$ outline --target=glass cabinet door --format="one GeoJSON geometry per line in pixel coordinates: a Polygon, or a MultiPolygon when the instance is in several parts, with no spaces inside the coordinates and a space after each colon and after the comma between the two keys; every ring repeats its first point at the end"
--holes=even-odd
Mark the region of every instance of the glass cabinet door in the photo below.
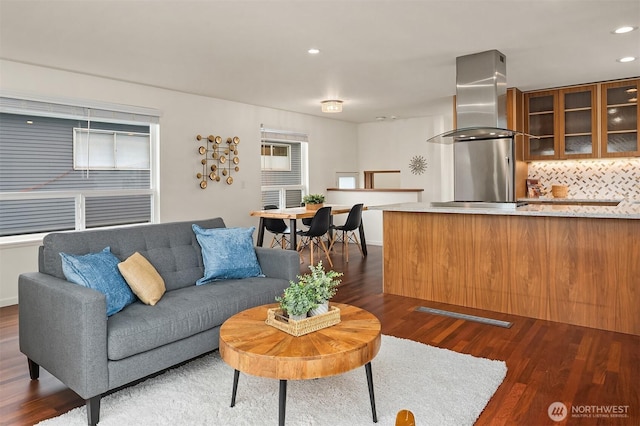
{"type": "Polygon", "coordinates": [[[640,156],[640,149],[638,141],[638,124],[640,117],[638,106],[638,92],[640,80],[626,80],[628,81],[616,82],[602,85],[602,114],[601,118],[602,126],[602,142],[601,153],[602,157],[633,156],[640,156]]]}
{"type": "Polygon", "coordinates": [[[558,154],[556,142],[556,131],[557,91],[534,92],[525,95],[525,133],[535,136],[538,138],[528,137],[525,140],[525,159],[543,159],[556,158],[558,154]]]}
{"type": "Polygon", "coordinates": [[[596,156],[598,147],[596,143],[597,138],[596,91],[596,85],[591,85],[561,90],[560,93],[560,104],[559,106],[562,132],[560,136],[561,145],[560,149],[561,153],[560,158],[590,158],[596,156]]]}

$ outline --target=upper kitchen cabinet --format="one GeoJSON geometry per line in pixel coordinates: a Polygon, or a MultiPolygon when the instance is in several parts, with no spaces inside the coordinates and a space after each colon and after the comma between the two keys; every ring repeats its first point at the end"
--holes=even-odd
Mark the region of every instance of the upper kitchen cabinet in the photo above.
{"type": "Polygon", "coordinates": [[[525,160],[546,159],[553,159],[558,158],[558,144],[556,138],[557,131],[558,91],[555,90],[526,93],[524,102],[525,114],[525,133],[539,137],[537,138],[526,137],[525,142],[525,160]]]}
{"type": "Polygon", "coordinates": [[[560,150],[560,158],[591,158],[596,157],[598,153],[597,111],[597,85],[589,85],[559,90],[560,132],[559,136],[560,150]]]}
{"type": "Polygon", "coordinates": [[[638,124],[640,120],[640,108],[638,108],[638,91],[640,84],[640,79],[636,79],[602,84],[601,89],[601,157],[617,157],[640,156],[640,149],[638,141],[638,124]]]}
{"type": "Polygon", "coordinates": [[[571,88],[530,92],[525,94],[525,132],[538,138],[528,137],[525,144],[525,160],[534,160],[580,158],[592,158],[598,155],[597,132],[597,85],[585,85],[571,88]]]}

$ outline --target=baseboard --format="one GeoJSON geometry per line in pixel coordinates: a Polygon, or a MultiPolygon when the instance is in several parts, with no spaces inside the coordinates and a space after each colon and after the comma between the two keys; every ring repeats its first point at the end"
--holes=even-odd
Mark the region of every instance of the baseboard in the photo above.
{"type": "Polygon", "coordinates": [[[4,307],[18,304],[18,298],[16,297],[12,297],[14,298],[10,298],[0,299],[0,307],[4,307]]]}

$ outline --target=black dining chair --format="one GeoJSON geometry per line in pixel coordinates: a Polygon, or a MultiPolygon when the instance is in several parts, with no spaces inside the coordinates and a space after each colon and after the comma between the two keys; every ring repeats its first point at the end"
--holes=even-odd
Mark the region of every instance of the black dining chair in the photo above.
{"type": "Polygon", "coordinates": [[[331,225],[332,235],[329,251],[331,251],[336,241],[342,241],[342,246],[343,256],[346,256],[346,262],[348,262],[349,254],[349,242],[355,243],[359,249],[364,258],[364,253],[355,231],[358,230],[361,224],[362,216],[363,204],[357,204],[352,207],[344,224],[342,225],[331,225]]]}
{"type": "MultiPolygon", "coordinates": [[[[285,249],[290,240],[286,237],[290,235],[290,231],[286,223],[283,219],[271,218],[264,218],[264,225],[266,230],[270,232],[274,235],[269,248],[273,248],[278,243],[281,247],[281,248],[285,249]]],[[[274,205],[265,205],[264,210],[278,209],[278,206],[274,205]]]]}
{"type": "Polygon", "coordinates": [[[331,267],[333,266],[328,249],[322,238],[329,230],[331,222],[331,207],[329,206],[318,209],[312,219],[308,230],[300,230],[296,233],[301,237],[298,243],[297,249],[300,255],[301,261],[303,263],[304,259],[301,252],[306,246],[310,246],[310,260],[311,264],[314,264],[314,246],[323,250],[331,267]]]}

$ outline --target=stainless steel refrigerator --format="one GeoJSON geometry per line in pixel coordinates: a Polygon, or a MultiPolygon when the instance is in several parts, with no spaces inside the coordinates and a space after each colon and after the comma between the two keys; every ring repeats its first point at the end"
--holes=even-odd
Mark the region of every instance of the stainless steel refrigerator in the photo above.
{"type": "Polygon", "coordinates": [[[454,151],[454,200],[459,201],[515,202],[515,147],[513,138],[492,139],[461,141],[457,142],[453,145],[454,151]]]}

